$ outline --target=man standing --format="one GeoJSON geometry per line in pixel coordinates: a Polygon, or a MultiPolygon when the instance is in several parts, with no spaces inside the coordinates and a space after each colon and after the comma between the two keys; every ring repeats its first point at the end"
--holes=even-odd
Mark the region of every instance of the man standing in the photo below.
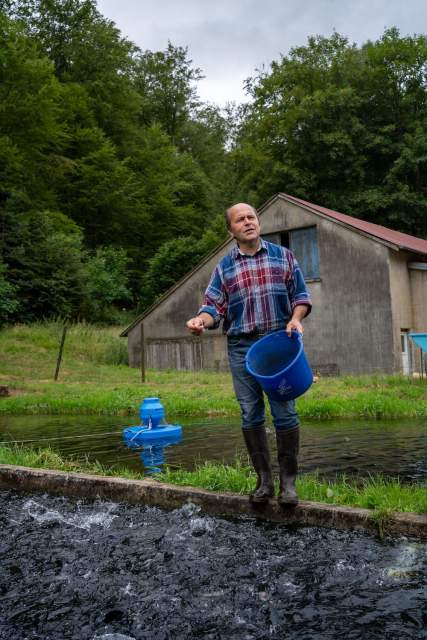
{"type": "MultiPolygon", "coordinates": [[[[187,329],[198,336],[206,329],[217,328],[223,319],[223,329],[227,336],[228,355],[235,393],[241,409],[242,430],[246,446],[258,478],[256,489],[250,496],[251,501],[258,503],[267,502],[274,492],[268,445],[264,423],[265,419],[263,391],[256,379],[246,370],[245,357],[248,350],[260,337],[268,333],[285,328],[289,335],[292,329],[303,333],[301,321],[311,310],[311,302],[300,268],[291,251],[286,248],[264,241],[260,236],[260,224],[256,210],[248,204],[238,203],[226,211],[227,228],[237,243],[215,268],[197,316],[187,321],[187,329]]],[[[276,436],[280,477],[279,505],[295,505],[298,501],[295,485],[299,444],[299,423],[294,401],[269,400],[276,436]]]]}

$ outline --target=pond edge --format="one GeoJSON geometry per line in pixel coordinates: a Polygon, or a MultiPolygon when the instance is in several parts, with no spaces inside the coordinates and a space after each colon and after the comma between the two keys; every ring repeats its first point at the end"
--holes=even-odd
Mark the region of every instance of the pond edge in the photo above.
{"type": "Polygon", "coordinates": [[[254,517],[267,521],[289,525],[308,526],[316,526],[341,529],[361,529],[384,536],[409,536],[427,540],[427,516],[410,513],[382,513],[367,509],[305,501],[300,501],[297,507],[284,509],[280,507],[274,499],[266,505],[251,506],[246,495],[210,491],[203,489],[162,483],[152,479],[138,480],[59,471],[0,464],[0,488],[17,490],[23,492],[45,492],[73,497],[94,499],[98,498],[133,504],[140,504],[168,509],[180,508],[189,502],[201,507],[202,511],[210,515],[233,517],[254,517]]]}

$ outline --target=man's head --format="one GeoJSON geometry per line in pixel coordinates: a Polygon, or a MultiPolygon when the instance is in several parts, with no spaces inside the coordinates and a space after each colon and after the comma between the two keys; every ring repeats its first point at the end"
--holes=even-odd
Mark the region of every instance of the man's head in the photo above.
{"type": "Polygon", "coordinates": [[[258,241],[260,234],[260,225],[258,215],[255,208],[246,203],[238,203],[227,209],[226,216],[227,228],[239,244],[251,244],[258,241]]]}

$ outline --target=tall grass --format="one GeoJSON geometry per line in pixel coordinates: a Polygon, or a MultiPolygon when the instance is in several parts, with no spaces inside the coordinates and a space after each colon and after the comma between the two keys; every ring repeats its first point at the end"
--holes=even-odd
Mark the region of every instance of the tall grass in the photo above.
{"type": "MultiPolygon", "coordinates": [[[[390,480],[378,476],[355,482],[350,481],[344,477],[331,481],[320,480],[317,475],[306,475],[298,477],[297,484],[299,496],[303,500],[373,509],[380,513],[399,512],[413,512],[421,514],[427,514],[427,488],[416,485],[402,485],[398,479],[390,480]]],[[[192,471],[177,469],[168,469],[157,476],[158,480],[177,485],[198,487],[214,491],[247,494],[255,488],[255,476],[253,470],[243,460],[237,459],[233,465],[214,464],[206,462],[201,463],[192,471]]],[[[0,463],[34,468],[51,469],[72,472],[81,472],[134,479],[143,479],[144,475],[124,468],[102,466],[99,462],[78,462],[71,459],[66,460],[50,449],[30,449],[18,445],[4,446],[0,447],[0,463]]]]}
{"type": "MultiPolygon", "coordinates": [[[[63,323],[57,322],[18,325],[0,331],[0,384],[10,386],[12,397],[0,399],[0,414],[53,414],[84,413],[120,415],[136,413],[143,398],[147,396],[159,396],[169,414],[187,416],[239,416],[239,407],[234,395],[230,374],[205,371],[147,371],[146,383],[142,384],[139,370],[127,366],[127,340],[119,337],[121,327],[95,327],[84,323],[72,325],[68,329],[58,383],[53,380],[63,323]]],[[[345,376],[333,378],[320,378],[296,404],[301,418],[322,419],[334,418],[427,418],[427,380],[397,376],[374,375],[370,376],[345,376]]]]}

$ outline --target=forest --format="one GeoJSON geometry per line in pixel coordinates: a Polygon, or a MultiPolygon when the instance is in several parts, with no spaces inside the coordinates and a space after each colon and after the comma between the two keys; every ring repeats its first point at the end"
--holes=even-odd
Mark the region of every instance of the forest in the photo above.
{"type": "Polygon", "coordinates": [[[223,212],[232,202],[245,201],[257,206],[280,191],[422,238],[427,238],[427,37],[422,34],[403,37],[395,27],[385,30],[378,39],[355,46],[344,35],[308,36],[306,44],[291,50],[246,80],[248,103],[219,106],[201,101],[196,90],[204,72],[192,63],[187,48],[169,43],[165,51],[146,51],[124,37],[114,23],[99,12],[95,0],[0,0],[0,325],[56,318],[102,323],[119,323],[124,313],[143,311],[227,236],[223,212]]]}

